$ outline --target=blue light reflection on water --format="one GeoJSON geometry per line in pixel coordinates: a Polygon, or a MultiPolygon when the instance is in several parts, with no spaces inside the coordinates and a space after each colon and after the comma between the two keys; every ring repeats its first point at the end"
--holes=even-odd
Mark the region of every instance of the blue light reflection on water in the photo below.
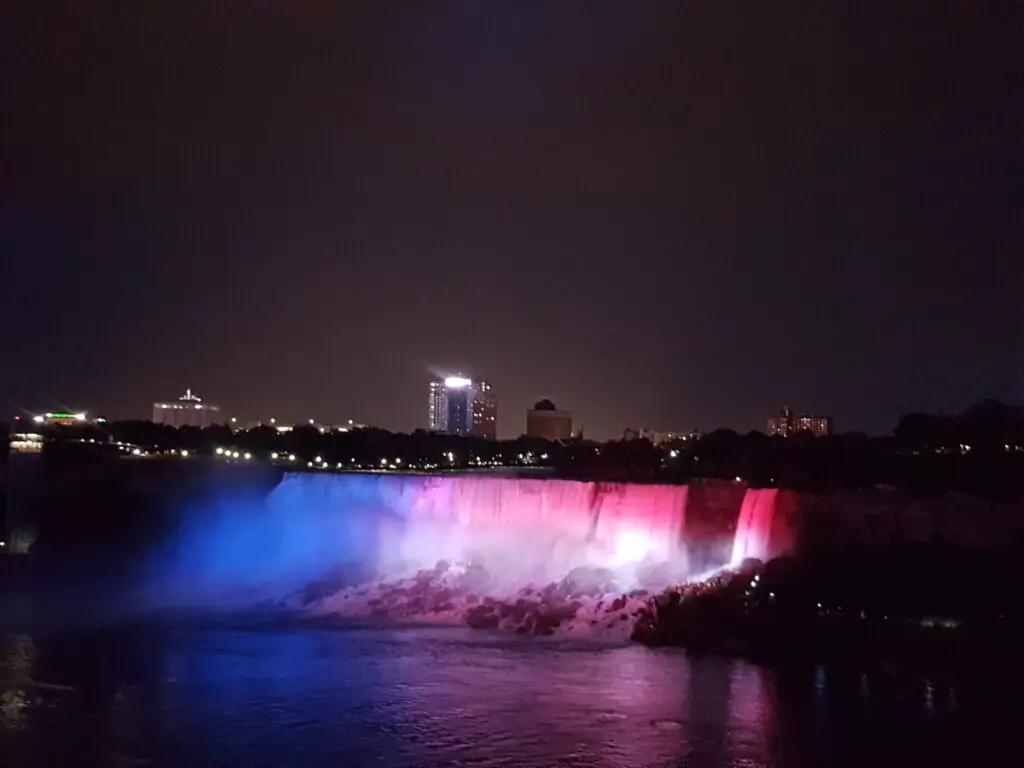
{"type": "Polygon", "coordinates": [[[140,627],[45,636],[11,635],[0,639],[0,750],[5,768],[143,762],[154,765],[434,766],[451,765],[510,766],[738,766],[905,765],[907,760],[935,765],[972,764],[980,748],[966,738],[970,726],[985,749],[994,749],[992,722],[966,719],[950,697],[935,695],[927,706],[924,685],[880,683],[865,697],[859,674],[830,673],[821,696],[816,691],[814,670],[775,673],[743,662],[632,646],[612,648],[494,636],[463,630],[316,629],[298,626],[193,628],[140,627]]]}

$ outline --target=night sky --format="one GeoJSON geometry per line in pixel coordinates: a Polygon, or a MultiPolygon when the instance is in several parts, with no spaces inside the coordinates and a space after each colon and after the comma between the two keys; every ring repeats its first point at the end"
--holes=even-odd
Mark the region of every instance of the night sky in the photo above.
{"type": "Polygon", "coordinates": [[[888,433],[901,411],[957,411],[987,396],[1020,402],[1024,316],[1019,6],[1009,2],[662,2],[578,0],[335,3],[241,0],[49,3],[27,0],[0,13],[0,266],[7,318],[0,347],[0,403],[9,411],[82,407],[114,417],[149,418],[151,402],[192,388],[241,420],[349,419],[405,431],[425,426],[430,372],[455,370],[491,378],[500,399],[499,434],[522,433],[527,406],[544,396],[571,412],[590,437],[612,437],[626,427],[764,429],[764,419],[782,406],[835,416],[838,428],[888,433]]]}

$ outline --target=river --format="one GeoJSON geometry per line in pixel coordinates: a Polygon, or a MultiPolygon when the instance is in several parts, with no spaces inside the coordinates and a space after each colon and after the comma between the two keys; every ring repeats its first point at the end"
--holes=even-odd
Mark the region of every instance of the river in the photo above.
{"type": "Polygon", "coordinates": [[[0,638],[0,764],[7,768],[66,766],[386,766],[390,768],[445,766],[585,767],[711,766],[827,766],[980,765],[1011,749],[1013,736],[1000,701],[933,682],[815,667],[774,671],[741,661],[632,646],[613,647],[490,634],[459,628],[368,628],[222,619],[72,628],[52,626],[19,632],[7,626],[0,638]]]}

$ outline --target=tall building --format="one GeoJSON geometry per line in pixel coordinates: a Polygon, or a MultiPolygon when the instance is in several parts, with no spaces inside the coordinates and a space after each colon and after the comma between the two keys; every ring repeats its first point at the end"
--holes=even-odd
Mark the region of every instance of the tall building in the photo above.
{"type": "Polygon", "coordinates": [[[153,411],[152,422],[160,424],[164,424],[176,427],[188,426],[205,427],[218,423],[220,410],[218,406],[206,403],[188,388],[183,396],[173,401],[158,401],[153,403],[153,411]]]}
{"type": "Polygon", "coordinates": [[[494,393],[492,385],[486,380],[478,380],[473,384],[472,421],[471,433],[475,436],[493,440],[497,438],[496,424],[497,414],[497,399],[494,393]]]}
{"type": "Polygon", "coordinates": [[[485,380],[475,381],[462,376],[449,376],[431,381],[429,392],[428,426],[431,431],[457,435],[472,435],[494,439],[496,435],[497,401],[491,384],[485,380]]]}
{"type": "Polygon", "coordinates": [[[472,382],[468,379],[464,379],[457,377],[450,377],[445,381],[446,391],[446,432],[455,435],[466,435],[470,433],[472,428],[472,382]]]}
{"type": "Polygon", "coordinates": [[[550,400],[542,400],[535,404],[534,408],[527,411],[526,436],[540,438],[552,441],[569,440],[572,436],[572,417],[570,412],[558,410],[550,400]]]}
{"type": "Polygon", "coordinates": [[[801,415],[794,414],[788,407],[782,409],[779,415],[768,419],[767,427],[769,435],[778,436],[791,436],[801,432],[808,432],[818,437],[825,437],[834,433],[834,427],[833,418],[825,416],[801,415]]]}
{"type": "Polygon", "coordinates": [[[435,379],[430,382],[429,399],[428,430],[435,432],[447,432],[447,390],[444,379],[435,379]]]}

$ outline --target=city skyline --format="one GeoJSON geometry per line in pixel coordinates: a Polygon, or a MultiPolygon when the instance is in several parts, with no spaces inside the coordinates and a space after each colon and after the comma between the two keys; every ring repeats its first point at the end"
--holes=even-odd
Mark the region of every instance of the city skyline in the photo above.
{"type": "MultiPolygon", "coordinates": [[[[986,397],[1021,403],[1024,343],[1020,320],[1019,133],[1016,16],[1001,6],[827,4],[749,8],[742,26],[724,5],[606,2],[583,4],[327,5],[149,3],[57,17],[43,4],[22,3],[8,23],[21,32],[4,49],[11,121],[0,159],[6,171],[0,223],[9,329],[0,340],[0,401],[9,411],[83,408],[115,418],[146,414],[153,400],[187,383],[241,418],[356,420],[402,431],[423,423],[422,381],[435,362],[484,371],[500,390],[502,412],[521,415],[541,397],[564,404],[594,437],[612,437],[626,426],[758,429],[781,402],[832,415],[844,430],[885,433],[905,411],[957,412],[986,397]]],[[[511,417],[498,427],[503,438],[522,428],[511,417]]]]}
{"type": "MultiPolygon", "coordinates": [[[[289,430],[292,426],[341,424],[343,429],[379,428],[394,433],[412,433],[420,430],[501,440],[525,436],[538,436],[560,440],[582,433],[582,423],[574,430],[571,411],[559,410],[547,397],[533,404],[525,413],[524,429],[517,431],[515,418],[506,418],[506,431],[496,431],[498,403],[493,385],[488,379],[472,379],[460,375],[435,375],[429,381],[429,398],[426,425],[421,423],[405,428],[391,428],[352,419],[292,418],[261,415],[257,417],[233,415],[200,397],[188,387],[178,399],[151,401],[151,416],[133,415],[116,417],[112,420],[140,420],[175,426],[200,426],[225,425],[248,430],[256,426],[277,426],[278,430],[289,430]],[[452,390],[465,396],[453,417],[449,395],[452,390]],[[546,415],[564,423],[556,427],[541,423],[546,415]],[[203,413],[178,413],[183,409],[201,409],[203,413]],[[450,426],[453,418],[461,425],[456,428],[450,426]]],[[[738,430],[728,424],[682,430],[657,427],[625,425],[611,435],[589,436],[600,441],[644,437],[656,445],[724,428],[738,433],[757,432],[770,436],[790,436],[804,431],[823,436],[863,432],[860,430],[836,430],[834,418],[830,415],[796,413],[784,406],[750,430],[738,430]]],[[[107,417],[88,408],[73,408],[63,405],[60,412],[21,411],[11,417],[15,421],[42,423],[72,423],[88,421],[107,421],[107,417]]],[[[928,414],[917,408],[898,415],[953,416],[949,413],[928,414]]],[[[877,436],[890,434],[891,428],[874,433],[863,433],[877,436]]],[[[985,402],[1000,402],[990,398],[982,398],[970,406],[985,402]]],[[[286,413],[291,409],[278,407],[273,413],[286,413]]]]}

